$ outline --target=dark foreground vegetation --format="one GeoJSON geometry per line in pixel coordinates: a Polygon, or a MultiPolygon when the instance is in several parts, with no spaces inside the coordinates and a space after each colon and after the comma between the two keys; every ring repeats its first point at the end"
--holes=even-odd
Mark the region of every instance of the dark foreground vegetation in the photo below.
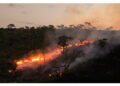
{"type": "MultiPolygon", "coordinates": [[[[75,26],[71,26],[67,27],[63,26],[56,27],[52,25],[47,26],[35,27],[31,27],[17,28],[16,29],[14,25],[9,25],[8,28],[0,28],[0,81],[1,83],[6,82],[13,82],[11,83],[18,82],[24,82],[22,83],[28,82],[30,83],[35,82],[46,83],[50,82],[54,83],[61,82],[65,83],[67,82],[71,83],[74,82],[81,83],[86,82],[84,83],[91,82],[120,82],[120,51],[119,36],[115,35],[120,33],[119,31],[108,30],[96,30],[95,27],[90,27],[86,29],[85,30],[84,25],[80,25],[76,27],[75,26]],[[23,70],[16,70],[16,65],[13,60],[19,59],[24,55],[32,51],[39,49],[45,52],[47,48],[54,45],[54,44],[58,44],[60,46],[64,47],[67,45],[67,41],[74,40],[76,39],[77,38],[80,40],[78,41],[90,39],[95,40],[95,42],[94,46],[98,46],[96,47],[100,49],[99,50],[92,60],[90,59],[84,62],[78,64],[72,68],[66,67],[62,76],[56,75],[52,77],[48,77],[48,72],[50,72],[51,71],[46,71],[46,72],[42,74],[36,70],[43,70],[41,69],[45,67],[44,66],[40,67],[34,71],[34,70],[29,69],[23,70]],[[103,55],[99,55],[100,52],[106,50],[104,49],[108,49],[109,52],[108,52],[103,55]],[[24,76],[25,71],[29,71],[34,72],[24,76]],[[91,35],[96,33],[102,33],[99,35],[100,36],[96,35],[91,36],[91,35]]],[[[69,63],[71,64],[73,60],[74,62],[77,55],[73,53],[69,58],[75,58],[69,63]]],[[[74,51],[76,52],[80,53],[82,52],[74,51]]],[[[62,56],[66,58],[68,57],[66,56],[62,56]]],[[[64,52],[66,51],[67,53],[66,49],[64,52]]],[[[85,45],[88,46],[90,45],[85,45]]],[[[83,47],[78,47],[81,48],[83,47]]]]}

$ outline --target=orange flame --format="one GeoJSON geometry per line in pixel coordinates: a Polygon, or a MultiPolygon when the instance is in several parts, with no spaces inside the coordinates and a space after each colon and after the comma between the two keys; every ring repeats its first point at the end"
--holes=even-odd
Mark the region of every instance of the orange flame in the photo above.
{"type": "MultiPolygon", "coordinates": [[[[16,61],[17,68],[20,69],[26,67],[30,65],[31,67],[30,63],[35,63],[44,64],[44,63],[52,60],[57,56],[61,54],[63,50],[63,48],[58,48],[56,49],[51,52],[45,54],[41,53],[40,52],[34,55],[32,55],[26,58],[22,59],[16,61]]],[[[65,47],[68,48],[75,46],[82,46],[88,44],[92,44],[95,42],[92,40],[89,41],[85,40],[84,41],[77,43],[70,44],[67,46],[65,47]]]]}
{"type": "Polygon", "coordinates": [[[17,61],[16,64],[18,65],[23,64],[23,61],[21,60],[19,61],[17,61]]]}

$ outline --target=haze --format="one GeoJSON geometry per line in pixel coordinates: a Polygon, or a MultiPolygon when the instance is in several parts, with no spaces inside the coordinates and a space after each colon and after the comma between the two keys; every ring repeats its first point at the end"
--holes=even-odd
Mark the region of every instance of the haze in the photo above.
{"type": "Polygon", "coordinates": [[[81,24],[87,21],[87,22],[91,22],[94,26],[99,28],[101,29],[112,26],[115,28],[113,29],[119,29],[120,27],[120,8],[120,4],[62,4],[43,4],[41,3],[37,4],[33,3],[35,4],[0,4],[0,27],[5,27],[9,24],[14,24],[18,27],[31,26],[48,25],[50,24],[54,25],[58,25],[62,24],[67,25],[75,24],[73,25],[81,24]]]}

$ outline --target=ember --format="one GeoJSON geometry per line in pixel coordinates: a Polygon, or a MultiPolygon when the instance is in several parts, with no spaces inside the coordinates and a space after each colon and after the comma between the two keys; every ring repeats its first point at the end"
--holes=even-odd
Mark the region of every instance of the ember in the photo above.
{"type": "Polygon", "coordinates": [[[52,77],[52,74],[48,74],[49,77],[52,77]]]}
{"type": "Polygon", "coordinates": [[[14,71],[12,70],[8,70],[9,73],[12,73],[14,71]]]}
{"type": "Polygon", "coordinates": [[[10,69],[8,71],[10,74],[15,75],[15,71],[10,69]]]}

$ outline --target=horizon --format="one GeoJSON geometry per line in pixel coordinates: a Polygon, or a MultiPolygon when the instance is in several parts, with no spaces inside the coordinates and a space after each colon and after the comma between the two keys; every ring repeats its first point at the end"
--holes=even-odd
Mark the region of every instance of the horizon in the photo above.
{"type": "Polygon", "coordinates": [[[69,4],[64,3],[60,4],[61,3],[53,4],[45,4],[41,3],[27,4],[22,3],[24,4],[13,3],[15,4],[9,3],[11,4],[0,4],[1,15],[0,18],[0,27],[5,27],[9,24],[14,24],[17,26],[15,27],[31,26],[48,25],[60,25],[62,24],[66,26],[71,25],[83,24],[85,22],[91,22],[92,25],[96,27],[101,29],[105,28],[110,27],[112,26],[114,29],[118,29],[120,28],[119,26],[120,18],[119,20],[120,8],[120,4],[109,4],[111,3],[105,4],[86,4],[88,3],[84,4],[80,3],[74,4],[69,3],[69,4]]]}

